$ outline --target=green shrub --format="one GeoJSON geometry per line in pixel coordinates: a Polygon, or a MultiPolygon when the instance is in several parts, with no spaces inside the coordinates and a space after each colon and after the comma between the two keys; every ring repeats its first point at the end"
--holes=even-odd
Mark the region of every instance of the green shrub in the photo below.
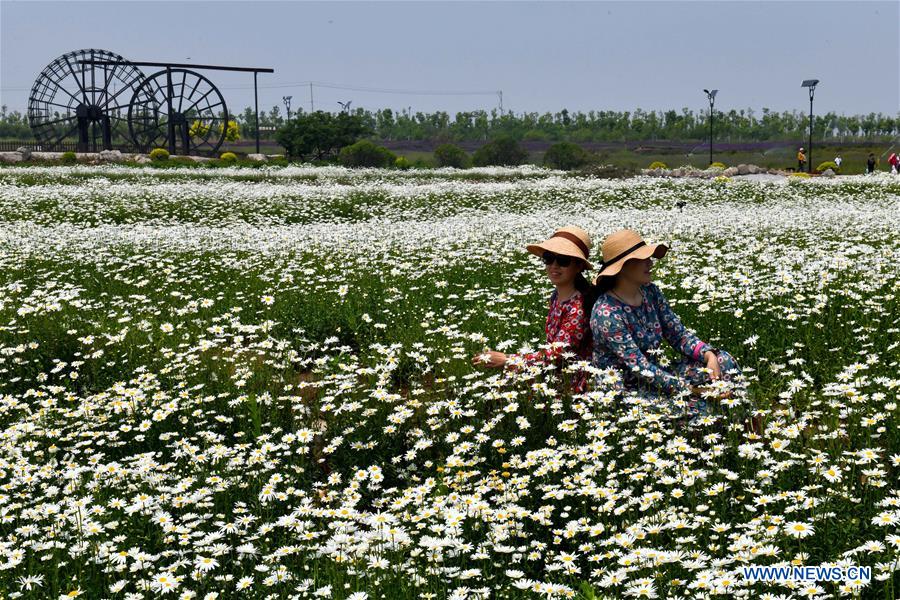
{"type": "Polygon", "coordinates": [[[72,164],[77,162],[77,158],[76,153],[71,151],[67,151],[62,154],[61,159],[62,164],[72,164]]]}
{"type": "Polygon", "coordinates": [[[275,136],[277,142],[284,147],[289,158],[294,160],[309,161],[333,160],[338,150],[355,143],[362,137],[374,133],[361,115],[342,112],[336,115],[322,111],[317,111],[312,113],[300,113],[278,129],[275,136]]]}
{"type": "Polygon", "coordinates": [[[577,144],[570,142],[559,142],[549,147],[544,156],[544,165],[557,169],[564,170],[571,170],[581,167],[590,162],[590,154],[577,144]]]}
{"type": "Polygon", "coordinates": [[[666,169],[668,168],[666,164],[660,161],[655,161],[650,164],[648,168],[651,170],[662,169],[666,169]]]}
{"type": "Polygon", "coordinates": [[[220,155],[220,160],[227,163],[233,163],[237,162],[238,158],[236,154],[232,152],[225,152],[220,155]]]}
{"type": "Polygon", "coordinates": [[[716,161],[718,162],[713,162],[710,166],[711,168],[724,169],[728,167],[723,163],[721,162],[716,161]]]}
{"type": "Polygon", "coordinates": [[[468,168],[471,164],[471,160],[468,154],[461,148],[452,144],[442,144],[435,149],[434,156],[436,163],[439,167],[452,167],[461,169],[468,168]]]}
{"type": "Polygon", "coordinates": [[[410,169],[411,165],[408,159],[402,156],[398,156],[394,162],[394,167],[403,170],[410,169]]]}
{"type": "Polygon", "coordinates": [[[528,152],[520,146],[514,139],[507,137],[501,137],[486,144],[476,151],[473,157],[473,161],[476,166],[517,166],[522,164],[528,159],[528,152]]]}
{"type": "Polygon", "coordinates": [[[164,161],[168,160],[170,156],[169,152],[165,149],[161,148],[156,148],[151,150],[149,154],[150,158],[155,161],[164,161]]]}
{"type": "Polygon", "coordinates": [[[387,167],[395,164],[397,156],[385,148],[379,146],[368,140],[362,140],[351,145],[347,146],[341,149],[338,159],[342,165],[350,167],[387,167]]]}
{"type": "Polygon", "coordinates": [[[840,169],[837,164],[832,161],[826,161],[821,163],[816,167],[816,171],[820,172],[824,172],[825,170],[830,169],[836,173],[840,171],[840,169]]]}

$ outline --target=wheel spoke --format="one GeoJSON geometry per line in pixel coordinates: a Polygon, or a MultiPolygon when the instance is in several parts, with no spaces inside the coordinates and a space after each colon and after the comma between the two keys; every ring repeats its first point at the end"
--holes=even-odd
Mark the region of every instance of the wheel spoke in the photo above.
{"type": "Polygon", "coordinates": [[[88,104],[87,97],[83,84],[80,80],[71,63],[66,56],[65,61],[73,78],[78,86],[79,91],[81,92],[82,98],[81,102],[87,104],[88,104]]]}
{"type": "Polygon", "coordinates": [[[64,133],[53,142],[47,145],[53,147],[57,145],[68,136],[68,135],[77,130],[78,126],[76,122],[76,125],[64,133]]]}
{"type": "Polygon", "coordinates": [[[181,93],[179,99],[178,112],[181,112],[182,105],[184,100],[184,91],[187,78],[188,70],[183,71],[183,76],[181,84],[180,83],[181,93]]]}
{"type": "Polygon", "coordinates": [[[188,111],[193,108],[212,93],[218,91],[214,88],[212,88],[201,97],[193,104],[187,109],[188,111]]]}

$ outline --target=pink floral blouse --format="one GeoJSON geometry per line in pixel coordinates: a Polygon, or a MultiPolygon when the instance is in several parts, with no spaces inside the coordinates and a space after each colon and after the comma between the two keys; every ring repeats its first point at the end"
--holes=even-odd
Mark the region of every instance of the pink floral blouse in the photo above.
{"type": "MultiPolygon", "coordinates": [[[[575,353],[576,357],[572,360],[590,361],[592,353],[592,342],[589,318],[589,311],[585,310],[581,292],[577,291],[566,300],[559,301],[557,291],[551,294],[545,328],[547,344],[562,342],[564,345],[541,350],[520,356],[527,362],[532,363],[538,362],[553,363],[562,367],[565,353],[575,353]]],[[[573,378],[572,385],[574,393],[582,393],[586,390],[587,373],[579,371],[573,378]]]]}

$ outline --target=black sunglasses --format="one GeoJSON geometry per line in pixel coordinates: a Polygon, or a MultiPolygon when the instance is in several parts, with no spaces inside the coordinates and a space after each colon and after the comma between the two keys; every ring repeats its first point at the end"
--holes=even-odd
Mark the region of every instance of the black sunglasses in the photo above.
{"type": "Polygon", "coordinates": [[[570,266],[575,259],[572,257],[564,255],[559,255],[549,251],[545,251],[542,255],[542,259],[545,265],[551,265],[555,261],[557,265],[564,268],[570,266]]]}

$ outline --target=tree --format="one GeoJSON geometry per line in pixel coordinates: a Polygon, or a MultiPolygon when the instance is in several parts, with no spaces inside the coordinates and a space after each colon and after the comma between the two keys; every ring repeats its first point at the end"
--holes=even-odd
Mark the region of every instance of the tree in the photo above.
{"type": "Polygon", "coordinates": [[[528,157],[528,152],[519,146],[517,142],[513,139],[508,137],[504,137],[491,141],[480,148],[474,153],[473,160],[476,166],[516,166],[525,162],[528,157]]]}
{"type": "Polygon", "coordinates": [[[397,159],[397,156],[385,148],[377,145],[370,141],[366,140],[361,140],[340,150],[339,157],[339,161],[342,165],[352,167],[388,167],[393,165],[397,159]]]}
{"type": "Polygon", "coordinates": [[[452,144],[444,144],[437,147],[434,152],[435,161],[439,167],[444,167],[467,168],[470,164],[471,160],[467,153],[461,148],[452,144]]]}
{"type": "Polygon", "coordinates": [[[544,155],[544,165],[563,170],[570,170],[586,165],[590,160],[590,155],[580,146],[571,142],[560,142],[551,146],[544,155]]]}
{"type": "Polygon", "coordinates": [[[290,157],[302,160],[312,158],[319,160],[334,158],[339,149],[353,144],[365,135],[371,134],[371,130],[365,124],[362,117],[356,114],[340,113],[336,115],[322,111],[299,114],[276,132],[276,141],[284,147],[290,157]]]}
{"type": "Polygon", "coordinates": [[[232,142],[238,141],[240,138],[240,130],[238,124],[235,120],[229,120],[226,126],[225,137],[225,141],[232,142]]]}

